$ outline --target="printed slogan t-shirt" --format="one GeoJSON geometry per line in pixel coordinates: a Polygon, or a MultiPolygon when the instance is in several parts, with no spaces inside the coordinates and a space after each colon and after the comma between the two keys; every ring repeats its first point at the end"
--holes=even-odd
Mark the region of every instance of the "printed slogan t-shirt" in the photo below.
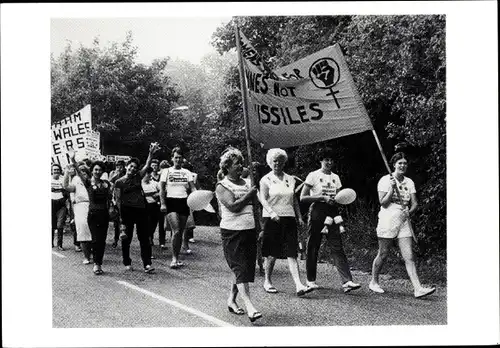
{"type": "MultiPolygon", "coordinates": [[[[400,193],[403,203],[399,198],[396,191],[394,190],[389,202],[393,203],[408,206],[411,198],[411,194],[416,193],[415,185],[413,181],[408,177],[404,177],[403,181],[399,182],[396,178],[397,187],[400,193]]],[[[380,179],[377,186],[377,190],[381,192],[389,192],[391,185],[390,180],[390,176],[391,175],[387,174],[380,179]]]]}
{"type": "Polygon", "coordinates": [[[59,179],[56,179],[52,178],[51,185],[51,199],[54,200],[59,200],[64,198],[64,196],[63,192],[65,191],[63,187],[63,181],[62,177],[59,177],[59,179]]]}
{"type": "Polygon", "coordinates": [[[188,170],[183,168],[178,169],[172,167],[165,169],[161,172],[160,182],[166,182],[166,190],[167,192],[166,197],[171,198],[185,198],[188,196],[189,182],[192,181],[192,173],[188,170]]]}
{"type": "Polygon", "coordinates": [[[309,173],[304,183],[311,186],[311,196],[317,196],[321,195],[328,196],[334,198],[338,191],[342,186],[340,179],[338,175],[332,172],[331,174],[326,174],[320,169],[313,172],[309,173]]]}

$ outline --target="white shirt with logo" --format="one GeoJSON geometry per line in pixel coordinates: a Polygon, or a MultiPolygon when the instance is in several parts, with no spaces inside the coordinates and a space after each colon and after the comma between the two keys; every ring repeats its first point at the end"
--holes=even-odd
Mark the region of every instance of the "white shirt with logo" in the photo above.
{"type": "Polygon", "coordinates": [[[64,198],[63,192],[64,192],[63,184],[63,180],[61,176],[57,179],[52,178],[51,185],[51,199],[54,200],[59,200],[64,198]]]}
{"type": "Polygon", "coordinates": [[[337,193],[342,186],[342,184],[338,175],[334,173],[326,174],[320,169],[313,172],[309,173],[304,183],[311,186],[311,196],[318,196],[322,195],[327,196],[334,198],[337,193]]]}
{"type": "Polygon", "coordinates": [[[188,196],[189,182],[192,182],[192,173],[188,170],[183,168],[177,169],[170,167],[162,170],[160,178],[160,182],[166,182],[166,190],[167,192],[166,197],[171,198],[185,198],[188,196]]]}
{"type": "MultiPolygon", "coordinates": [[[[413,181],[408,177],[404,177],[403,181],[399,182],[396,178],[397,187],[401,196],[402,202],[399,198],[395,189],[390,199],[390,204],[391,203],[407,206],[409,205],[411,198],[411,194],[416,193],[415,185],[413,181]]],[[[380,179],[377,186],[377,190],[383,192],[389,192],[391,187],[390,178],[389,173],[380,179]]]]}

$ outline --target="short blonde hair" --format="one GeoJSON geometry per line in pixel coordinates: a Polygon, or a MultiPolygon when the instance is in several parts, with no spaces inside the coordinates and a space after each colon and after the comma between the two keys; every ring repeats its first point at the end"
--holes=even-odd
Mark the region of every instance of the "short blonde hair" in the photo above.
{"type": "Polygon", "coordinates": [[[243,163],[244,159],[242,154],[240,150],[230,147],[232,148],[229,148],[224,152],[220,158],[220,162],[219,166],[222,171],[222,172],[226,176],[228,172],[228,168],[233,164],[236,159],[240,160],[241,163],[243,163]]]}
{"type": "Polygon", "coordinates": [[[268,165],[268,166],[272,168],[273,162],[276,158],[280,157],[284,157],[285,159],[285,163],[288,159],[287,152],[280,148],[271,148],[273,149],[269,149],[266,156],[266,161],[268,165]]]}

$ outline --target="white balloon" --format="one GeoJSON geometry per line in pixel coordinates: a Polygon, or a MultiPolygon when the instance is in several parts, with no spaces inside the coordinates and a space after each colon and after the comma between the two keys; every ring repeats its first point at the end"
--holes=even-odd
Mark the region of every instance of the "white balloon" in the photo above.
{"type": "Polygon", "coordinates": [[[356,193],[353,189],[347,188],[340,190],[337,194],[334,199],[337,203],[344,205],[351,204],[356,198],[356,193]]]}
{"type": "Polygon", "coordinates": [[[214,195],[215,194],[211,191],[205,190],[198,190],[193,192],[188,196],[187,200],[187,204],[191,210],[196,211],[202,210],[206,208],[210,203],[214,195]]]}
{"type": "Polygon", "coordinates": [[[204,210],[211,213],[215,213],[215,211],[212,205],[210,203],[202,210],[204,210]]]}

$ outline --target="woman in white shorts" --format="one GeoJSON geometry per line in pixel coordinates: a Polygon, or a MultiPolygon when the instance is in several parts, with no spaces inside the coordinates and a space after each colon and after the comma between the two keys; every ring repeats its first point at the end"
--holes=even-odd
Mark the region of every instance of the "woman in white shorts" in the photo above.
{"type": "Polygon", "coordinates": [[[435,291],[435,287],[427,288],[423,287],[420,282],[417,273],[412,248],[413,232],[411,227],[410,216],[418,206],[414,182],[409,178],[404,175],[407,169],[408,163],[404,153],[398,152],[391,159],[391,164],[394,168],[394,173],[386,175],[379,180],[377,189],[381,206],[378,216],[378,224],[376,229],[379,247],[378,253],[373,262],[372,271],[372,278],[368,288],[377,293],[385,293],[379,284],[379,274],[390,248],[395,240],[397,240],[402,256],[405,262],[406,270],[414,288],[414,296],[418,299],[431,294],[435,291]]]}

